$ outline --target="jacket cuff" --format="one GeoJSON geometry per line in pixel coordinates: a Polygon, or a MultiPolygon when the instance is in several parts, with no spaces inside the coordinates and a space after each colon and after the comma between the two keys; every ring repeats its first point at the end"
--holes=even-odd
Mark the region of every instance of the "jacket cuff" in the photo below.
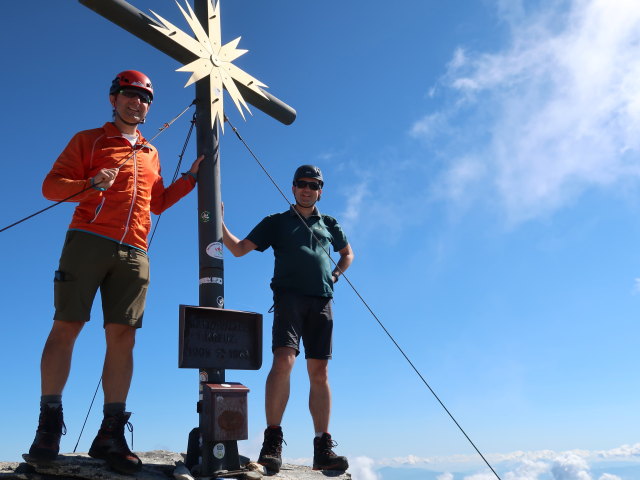
{"type": "Polygon", "coordinates": [[[99,187],[94,184],[94,178],[92,177],[88,180],[90,180],[90,184],[93,189],[103,192],[106,191],[106,188],[99,187]]]}
{"type": "Polygon", "coordinates": [[[188,175],[189,176],[196,182],[197,182],[197,175],[191,172],[192,171],[189,171],[182,173],[183,177],[188,175]]]}

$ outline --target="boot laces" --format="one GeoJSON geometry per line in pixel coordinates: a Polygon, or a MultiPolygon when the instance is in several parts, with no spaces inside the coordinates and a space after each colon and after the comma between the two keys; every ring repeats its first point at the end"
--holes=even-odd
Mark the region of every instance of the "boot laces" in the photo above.
{"type": "Polygon", "coordinates": [[[124,430],[125,428],[130,432],[131,436],[131,451],[133,451],[134,447],[133,430],[133,426],[131,422],[127,421],[123,426],[122,431],[122,435],[117,437],[122,444],[122,447],[128,450],[128,447],[126,443],[125,434],[124,430]]]}
{"type": "Polygon", "coordinates": [[[125,437],[125,427],[131,434],[131,451],[134,447],[133,442],[133,426],[126,415],[118,415],[109,418],[106,426],[108,431],[110,431],[113,438],[115,438],[122,448],[128,449],[125,437]]]}
{"type": "Polygon", "coordinates": [[[335,447],[339,444],[329,437],[326,437],[321,439],[319,447],[320,451],[323,455],[332,456],[330,457],[337,456],[334,451],[331,449],[335,447]]]}
{"type": "Polygon", "coordinates": [[[286,442],[279,432],[272,432],[268,430],[263,443],[263,454],[270,456],[280,456],[282,449],[282,444],[283,442],[286,446],[286,442]]]}
{"type": "MultiPolygon", "coordinates": [[[[125,425],[124,425],[130,433],[131,435],[131,450],[132,452],[134,448],[133,441],[133,426],[131,422],[129,421],[127,421],[125,425]]],[[[124,440],[124,430],[123,433],[123,437],[122,437],[124,440]]],[[[126,440],[125,443],[126,445],[126,440]]]]}
{"type": "Polygon", "coordinates": [[[62,418],[62,414],[55,409],[47,406],[40,412],[37,432],[50,433],[56,433],[60,431],[62,435],[66,435],[67,429],[65,424],[62,418]]]}

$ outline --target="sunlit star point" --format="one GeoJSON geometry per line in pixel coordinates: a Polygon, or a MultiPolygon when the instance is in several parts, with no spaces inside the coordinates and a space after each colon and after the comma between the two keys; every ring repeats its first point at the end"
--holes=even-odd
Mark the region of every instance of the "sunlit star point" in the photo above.
{"type": "Polygon", "coordinates": [[[233,102],[244,119],[243,107],[250,113],[248,106],[237,87],[236,83],[243,85],[261,96],[266,97],[261,89],[267,86],[238,67],[231,63],[249,50],[237,48],[241,37],[239,37],[223,45],[221,39],[220,12],[220,4],[218,0],[215,5],[209,0],[207,7],[208,12],[207,19],[208,35],[189,4],[186,0],[186,10],[178,4],[179,8],[193,32],[196,38],[187,34],[168,21],[152,11],[153,15],[158,19],[160,26],[152,25],[156,29],[198,57],[193,61],[177,69],[179,71],[192,73],[185,86],[186,87],[209,76],[211,101],[211,119],[212,129],[216,120],[224,133],[223,89],[227,90],[233,102]]]}

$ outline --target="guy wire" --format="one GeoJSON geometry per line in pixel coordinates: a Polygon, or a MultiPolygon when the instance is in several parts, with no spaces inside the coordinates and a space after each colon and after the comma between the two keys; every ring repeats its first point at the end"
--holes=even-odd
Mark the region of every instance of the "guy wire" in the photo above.
{"type": "MultiPolygon", "coordinates": [[[[181,164],[196,122],[196,113],[194,112],[189,130],[187,135],[181,152],[179,155],[179,159],[171,181],[171,184],[175,182],[178,176],[181,164]]],[[[148,249],[150,249],[157,228],[161,219],[162,213],[157,216],[148,244],[148,249]]]]}
{"type": "Polygon", "coordinates": [[[94,402],[98,392],[100,386],[102,381],[102,374],[97,385],[94,393],[88,410],[83,423],[76,443],[73,450],[73,453],[75,453],[79,444],[81,437],[85,427],[92,408],[94,402]]]}
{"type": "Polygon", "coordinates": [[[238,138],[258,164],[281,195],[297,215],[317,243],[322,248],[329,259],[340,272],[351,288],[366,308],[396,347],[411,367],[454,423],[496,477],[499,480],[501,480],[501,478],[455,418],[404,351],[358,291],[342,270],[340,269],[327,250],[321,243],[311,228],[306,223],[298,211],[295,209],[281,189],[239,133],[225,115],[225,120],[229,125],[238,138]]]}

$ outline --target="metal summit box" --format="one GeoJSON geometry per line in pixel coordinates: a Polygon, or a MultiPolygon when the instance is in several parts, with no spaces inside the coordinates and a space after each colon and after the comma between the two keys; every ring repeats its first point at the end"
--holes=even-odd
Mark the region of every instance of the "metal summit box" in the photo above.
{"type": "Polygon", "coordinates": [[[202,412],[200,418],[200,430],[205,440],[225,441],[236,440],[248,440],[248,419],[247,396],[249,389],[240,383],[228,382],[221,384],[202,384],[203,391],[202,412]]]}

